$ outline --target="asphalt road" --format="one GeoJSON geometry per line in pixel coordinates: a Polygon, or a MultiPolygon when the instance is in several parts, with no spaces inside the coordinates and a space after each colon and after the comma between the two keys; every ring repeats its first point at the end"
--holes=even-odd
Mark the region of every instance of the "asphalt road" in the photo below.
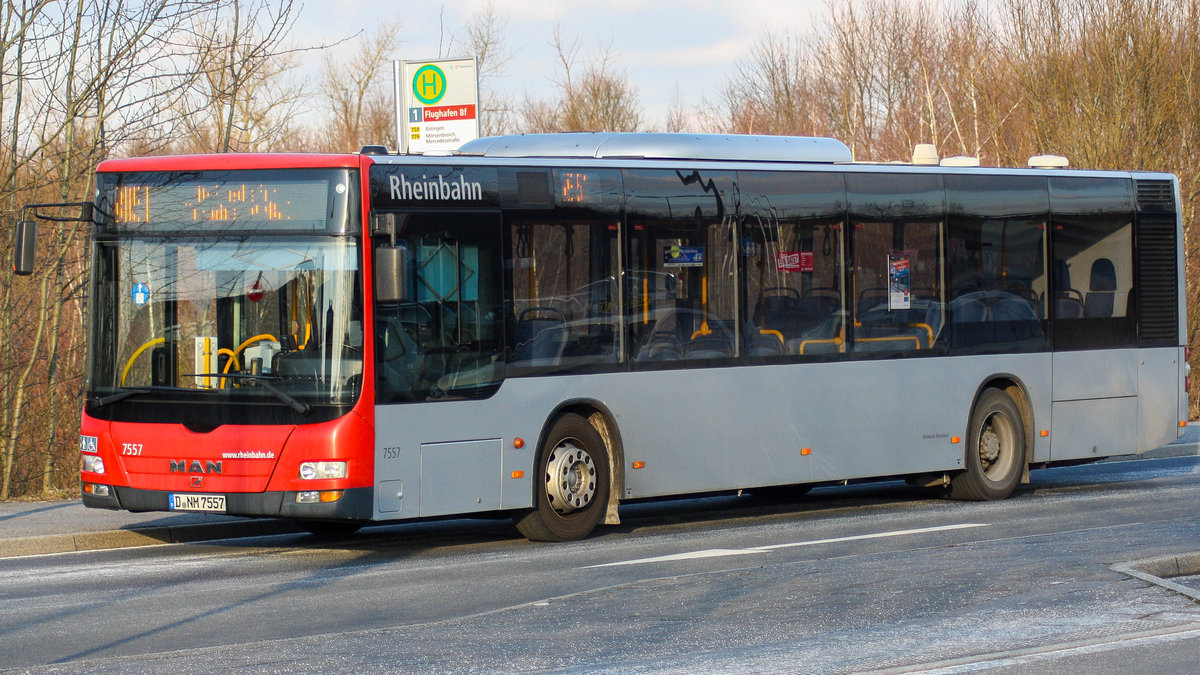
{"type": "Polygon", "coordinates": [[[934,499],[901,483],[818,489],[793,502],[733,496],[622,507],[623,526],[603,528],[584,542],[536,545],[517,538],[508,522],[471,520],[369,528],[353,538],[329,540],[294,534],[204,543],[0,559],[0,667],[35,672],[297,671],[480,672],[856,672],[1195,672],[1200,661],[1200,604],[1191,598],[1115,571],[1113,564],[1200,550],[1200,458],[1189,456],[1037,471],[1015,497],[999,503],[963,503],[934,499]]]}

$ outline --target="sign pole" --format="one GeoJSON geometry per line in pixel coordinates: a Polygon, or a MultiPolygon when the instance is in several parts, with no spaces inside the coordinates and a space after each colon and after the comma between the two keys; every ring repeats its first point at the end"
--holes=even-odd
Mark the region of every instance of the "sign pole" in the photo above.
{"type": "Polygon", "coordinates": [[[407,135],[405,131],[407,116],[405,112],[405,99],[402,81],[403,77],[402,61],[392,61],[393,68],[394,100],[395,130],[395,146],[399,154],[407,154],[407,135]]]}

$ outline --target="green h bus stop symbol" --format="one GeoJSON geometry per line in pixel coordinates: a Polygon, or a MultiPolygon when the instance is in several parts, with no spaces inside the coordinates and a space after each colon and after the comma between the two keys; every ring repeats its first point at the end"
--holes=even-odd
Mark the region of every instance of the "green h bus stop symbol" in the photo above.
{"type": "Polygon", "coordinates": [[[416,99],[427,106],[437,103],[444,95],[446,91],[446,75],[437,65],[426,65],[417,70],[412,81],[412,90],[416,99]]]}

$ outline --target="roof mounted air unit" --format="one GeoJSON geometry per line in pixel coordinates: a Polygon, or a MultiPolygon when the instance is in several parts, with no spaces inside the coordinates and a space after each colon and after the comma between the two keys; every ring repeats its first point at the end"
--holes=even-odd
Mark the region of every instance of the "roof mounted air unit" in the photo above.
{"type": "Polygon", "coordinates": [[[1030,168],[1053,169],[1062,169],[1069,167],[1069,160],[1065,157],[1057,155],[1037,155],[1029,158],[1028,165],[1030,168]]]}
{"type": "Polygon", "coordinates": [[[948,167],[980,167],[980,158],[972,156],[955,156],[942,159],[939,166],[948,167]]]}
{"type": "Polygon", "coordinates": [[[935,145],[931,144],[917,144],[914,148],[912,159],[912,165],[937,166],[940,159],[935,145]]]}

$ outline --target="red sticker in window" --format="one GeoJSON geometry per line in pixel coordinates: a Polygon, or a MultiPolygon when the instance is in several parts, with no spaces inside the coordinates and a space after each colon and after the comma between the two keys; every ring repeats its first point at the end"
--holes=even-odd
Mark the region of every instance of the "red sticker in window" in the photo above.
{"type": "Polygon", "coordinates": [[[809,251],[781,251],[776,254],[778,272],[784,273],[809,272],[814,271],[814,263],[813,252],[809,251]]]}

